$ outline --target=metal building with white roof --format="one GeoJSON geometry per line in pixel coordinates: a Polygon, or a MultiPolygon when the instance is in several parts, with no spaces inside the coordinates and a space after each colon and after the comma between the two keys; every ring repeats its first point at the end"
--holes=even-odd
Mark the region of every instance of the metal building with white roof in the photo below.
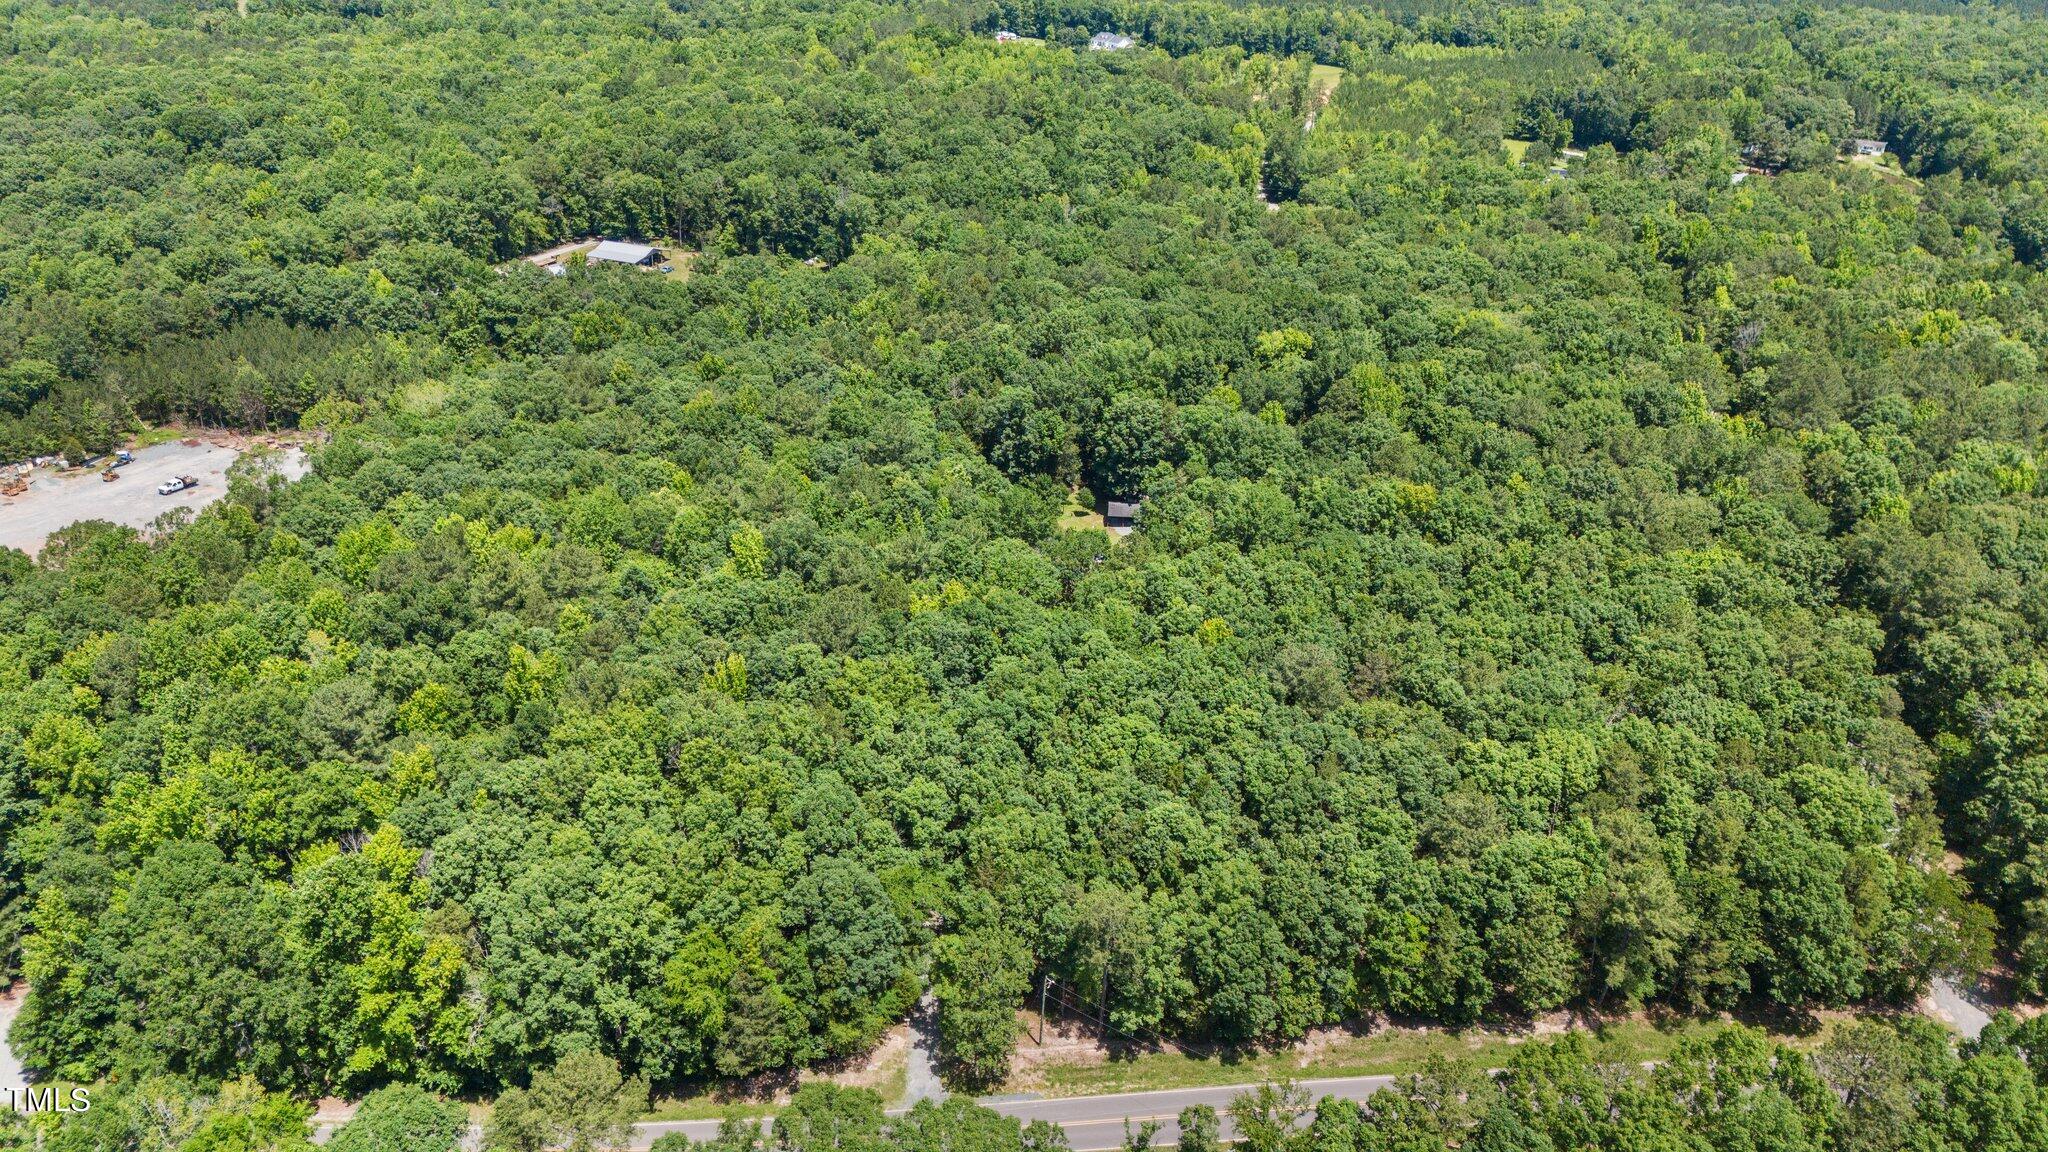
{"type": "Polygon", "coordinates": [[[607,240],[599,242],[585,257],[589,263],[605,262],[632,265],[646,265],[651,263],[660,255],[656,248],[646,245],[607,240]]]}

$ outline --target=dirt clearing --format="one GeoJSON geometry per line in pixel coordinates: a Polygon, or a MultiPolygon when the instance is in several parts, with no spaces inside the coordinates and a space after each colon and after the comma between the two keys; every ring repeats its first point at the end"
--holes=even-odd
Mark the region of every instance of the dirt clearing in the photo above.
{"type": "MultiPolygon", "coordinates": [[[[226,470],[243,452],[242,448],[201,441],[195,444],[174,441],[136,450],[134,462],[118,470],[119,479],[107,483],[96,470],[75,469],[61,474],[48,467],[36,469],[27,492],[0,500],[0,547],[16,548],[34,557],[51,534],[73,524],[97,519],[144,530],[165,511],[187,507],[195,513],[227,494],[226,470]],[[198,485],[170,495],[158,495],[157,485],[182,474],[197,477],[198,485]]],[[[293,480],[304,474],[308,466],[302,449],[287,447],[271,454],[280,473],[293,480]]]]}

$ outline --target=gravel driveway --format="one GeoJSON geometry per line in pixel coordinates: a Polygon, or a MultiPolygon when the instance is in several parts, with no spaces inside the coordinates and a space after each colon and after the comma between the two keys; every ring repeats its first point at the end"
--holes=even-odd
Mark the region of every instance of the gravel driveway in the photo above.
{"type": "Polygon", "coordinates": [[[20,1091],[26,1087],[22,1067],[7,1045],[7,1032],[20,1007],[26,991],[26,985],[17,985],[10,989],[0,990],[0,1091],[20,1091]]]}
{"type": "MultiPolygon", "coordinates": [[[[137,450],[134,462],[120,469],[118,482],[104,482],[96,471],[60,475],[49,469],[38,469],[26,494],[0,499],[0,547],[18,548],[33,557],[51,534],[72,524],[89,520],[100,520],[143,529],[166,510],[182,507],[197,511],[226,495],[226,469],[242,452],[202,442],[195,447],[173,442],[137,450]],[[199,486],[166,496],[157,495],[157,484],[178,475],[197,476],[199,486]]],[[[279,469],[293,479],[307,471],[303,452],[294,448],[277,453],[279,469]]]]}

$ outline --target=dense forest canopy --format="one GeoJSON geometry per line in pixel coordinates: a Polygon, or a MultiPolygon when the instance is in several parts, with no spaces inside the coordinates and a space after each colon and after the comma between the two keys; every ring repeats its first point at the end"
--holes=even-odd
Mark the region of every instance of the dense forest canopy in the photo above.
{"type": "Polygon", "coordinates": [[[1012,3],[958,5],[505,0],[181,4],[0,1],[0,452],[93,451],[158,420],[316,430],[329,438],[301,483],[242,477],[227,501],[160,535],[85,523],[57,534],[37,560],[0,552],[0,963],[32,984],[13,1046],[43,1074],[359,1093],[394,1083],[489,1095],[589,1051],[657,1084],[773,1071],[864,1050],[929,987],[959,1081],[999,1080],[1022,993],[1041,975],[1093,990],[1115,1031],[1254,1044],[1377,1013],[1463,1024],[1583,1005],[1778,1012],[1910,1002],[1934,976],[2003,965],[2025,996],[2048,988],[2048,542],[2039,459],[2048,407],[2048,19],[1992,5],[1012,3]],[[515,257],[581,235],[670,240],[702,253],[684,277],[587,266],[551,277],[515,257]],[[1067,504],[1143,498],[1135,535],[1066,529],[1067,504]],[[1845,160],[1855,137],[1886,140],[1889,163],[1845,160]],[[1141,40],[1123,53],[1076,48],[1115,28],[1141,40]]]}

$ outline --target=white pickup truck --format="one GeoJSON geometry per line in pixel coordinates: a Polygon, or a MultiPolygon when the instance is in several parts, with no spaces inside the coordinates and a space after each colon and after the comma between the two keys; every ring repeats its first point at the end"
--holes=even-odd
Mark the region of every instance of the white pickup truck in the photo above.
{"type": "Polygon", "coordinates": [[[178,476],[165,481],[158,486],[157,491],[159,495],[169,495],[198,485],[198,478],[191,476],[178,476]]]}

